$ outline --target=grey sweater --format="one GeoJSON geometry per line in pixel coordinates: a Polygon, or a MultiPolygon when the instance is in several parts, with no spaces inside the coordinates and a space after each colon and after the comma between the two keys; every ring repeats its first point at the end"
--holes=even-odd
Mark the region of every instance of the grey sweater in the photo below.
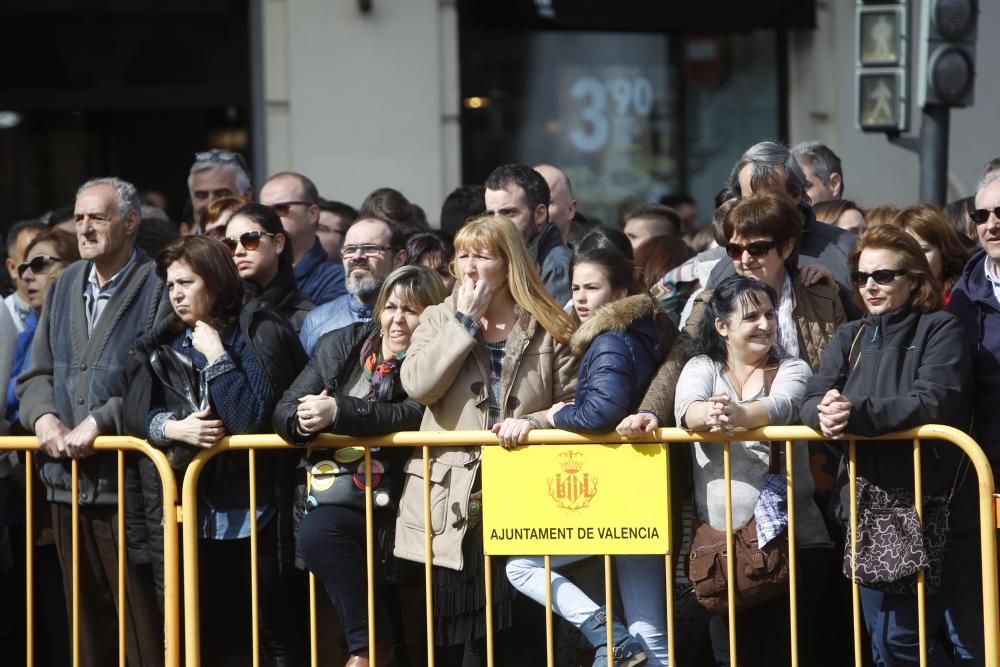
{"type": "MultiPolygon", "coordinates": [[[[732,526],[735,531],[743,526],[752,518],[757,500],[769,471],[769,443],[757,441],[731,441],[731,463],[733,518],[732,526]]],[[[693,465],[696,510],[699,518],[718,530],[725,530],[725,483],[723,471],[723,445],[719,443],[695,443],[693,465]]],[[[793,445],[796,536],[799,547],[827,546],[831,543],[820,512],[813,499],[814,485],[810,470],[808,449],[805,443],[798,442],[793,445]]],[[[768,396],[764,396],[763,387],[756,396],[738,402],[747,403],[759,400],[766,406],[770,425],[791,424],[798,422],[798,405],[804,395],[806,383],[811,374],[808,364],[800,359],[783,359],[768,396]]],[[[706,356],[697,356],[687,362],[677,382],[675,404],[675,417],[679,424],[693,402],[706,400],[716,393],[737,394],[721,367],[706,356]]]]}

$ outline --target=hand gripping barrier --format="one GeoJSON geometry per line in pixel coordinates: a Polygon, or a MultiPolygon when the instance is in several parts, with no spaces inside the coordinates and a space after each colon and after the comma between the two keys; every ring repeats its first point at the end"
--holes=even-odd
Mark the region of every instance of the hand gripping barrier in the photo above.
{"type": "MultiPolygon", "coordinates": [[[[846,437],[851,490],[850,522],[852,551],[856,549],[857,509],[854,492],[856,451],[859,442],[866,447],[877,447],[881,440],[912,440],[917,514],[922,516],[920,440],[932,439],[948,442],[960,448],[969,459],[977,476],[984,629],[985,665],[1000,667],[996,535],[997,519],[993,475],[985,454],[971,438],[953,427],[928,425],[874,438],[846,437]]],[[[197,482],[206,462],[221,452],[241,450],[248,456],[250,495],[253,647],[258,647],[256,534],[255,457],[256,450],[304,450],[289,446],[273,435],[231,436],[215,447],[199,453],[188,467],[183,487],[184,544],[186,664],[195,667],[200,664],[199,645],[197,534],[197,482]]],[[[526,445],[660,443],[669,446],[697,442],[723,442],[723,465],[727,482],[725,498],[727,536],[727,552],[733,552],[730,452],[732,440],[786,441],[785,465],[789,543],[795,545],[795,510],[792,442],[827,440],[822,435],[804,426],[773,426],[731,434],[692,433],[676,428],[663,428],[639,438],[625,438],[616,434],[586,435],[554,430],[531,430],[526,445]]],[[[365,447],[365,479],[371,480],[371,447],[419,447],[423,457],[424,525],[430,526],[430,450],[436,446],[496,446],[496,436],[488,431],[424,432],[401,432],[377,438],[350,438],[323,434],[308,449],[350,446],[365,447]]],[[[373,509],[371,485],[366,485],[367,565],[370,663],[377,664],[373,609],[374,599],[373,509]]],[[[671,664],[676,665],[671,555],[675,552],[668,518],[665,562],[667,641],[671,664]]],[[[427,664],[434,665],[431,532],[425,530],[425,583],[427,664]]],[[[800,665],[797,620],[797,549],[789,548],[790,583],[789,588],[791,665],[800,665]]],[[[485,568],[487,665],[493,667],[494,649],[490,556],[485,556],[485,568]]],[[[917,597],[922,666],[928,664],[923,573],[918,576],[917,597]]],[[[862,665],[861,624],[859,584],[853,583],[854,664],[862,665]]],[[[729,589],[729,642],[730,664],[737,664],[735,592],[729,589]]],[[[551,586],[546,587],[546,650],[549,666],[554,665],[551,586]]],[[[604,555],[607,614],[612,615],[611,557],[604,555]]],[[[315,588],[313,584],[312,665],[318,664],[315,621],[315,588]]],[[[734,559],[727,559],[728,579],[734,581],[734,559]]],[[[545,580],[550,581],[550,558],[545,556],[545,580]]],[[[254,649],[253,665],[259,665],[259,657],[254,649]]],[[[608,623],[607,642],[611,645],[611,627],[608,623]]],[[[669,460],[665,472],[669,479],[669,460]]]]}

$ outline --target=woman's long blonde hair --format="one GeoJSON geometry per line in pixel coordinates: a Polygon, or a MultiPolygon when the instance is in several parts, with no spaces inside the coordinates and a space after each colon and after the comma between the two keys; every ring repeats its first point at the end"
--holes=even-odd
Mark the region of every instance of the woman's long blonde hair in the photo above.
{"type": "MultiPolygon", "coordinates": [[[[566,312],[552,299],[541,280],[534,262],[518,229],[510,219],[502,216],[482,216],[469,222],[458,231],[454,239],[455,257],[462,251],[484,250],[505,261],[508,287],[515,303],[533,316],[551,337],[562,343],[567,343],[576,325],[566,312]]],[[[456,265],[457,259],[452,259],[451,272],[460,284],[462,279],[457,273],[456,265]]]]}

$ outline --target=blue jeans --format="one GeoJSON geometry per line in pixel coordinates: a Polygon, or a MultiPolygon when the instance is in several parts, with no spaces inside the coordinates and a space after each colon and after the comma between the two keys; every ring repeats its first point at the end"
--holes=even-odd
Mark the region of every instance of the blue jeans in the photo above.
{"type": "MultiPolygon", "coordinates": [[[[926,595],[926,626],[928,666],[935,667],[959,664],[984,665],[981,575],[978,535],[971,531],[954,535],[944,560],[941,585],[935,593],[926,595]]],[[[862,586],[860,590],[861,603],[865,622],[872,640],[873,657],[878,667],[919,665],[919,645],[916,595],[889,594],[862,586]]]]}
{"type": "MultiPolygon", "coordinates": [[[[665,562],[663,556],[614,556],[616,570],[628,631],[644,644],[651,667],[667,664],[667,639],[665,623],[665,562]]],[[[598,609],[598,605],[573,583],[554,569],[581,560],[589,556],[551,556],[551,582],[553,611],[577,627],[598,609]]],[[[517,590],[540,604],[545,605],[544,557],[510,557],[506,566],[507,577],[517,590]]]]}

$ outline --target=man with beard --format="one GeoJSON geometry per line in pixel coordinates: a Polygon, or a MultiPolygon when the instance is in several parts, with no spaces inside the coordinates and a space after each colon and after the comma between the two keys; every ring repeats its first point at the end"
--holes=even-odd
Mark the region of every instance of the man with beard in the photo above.
{"type": "Polygon", "coordinates": [[[385,221],[367,218],[356,222],[348,228],[341,251],[345,273],[346,288],[348,293],[312,310],[305,319],[300,334],[300,339],[307,353],[312,356],[318,340],[323,334],[359,321],[370,320],[377,295],[386,277],[394,270],[406,262],[406,254],[402,232],[395,226],[385,221]]]}

